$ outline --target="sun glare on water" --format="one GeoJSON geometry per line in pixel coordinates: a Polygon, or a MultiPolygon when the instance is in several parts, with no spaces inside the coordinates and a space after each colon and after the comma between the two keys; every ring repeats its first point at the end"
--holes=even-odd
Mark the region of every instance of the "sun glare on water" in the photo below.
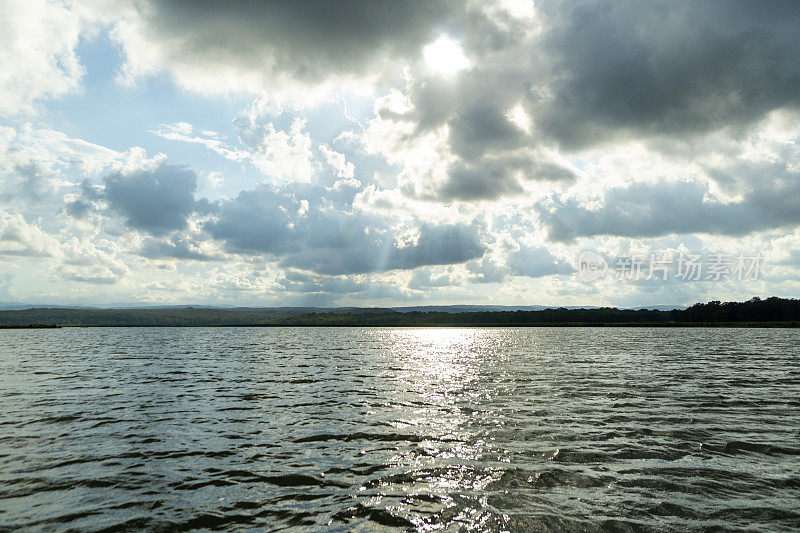
{"type": "Polygon", "coordinates": [[[469,60],[466,56],[459,42],[443,35],[435,41],[427,45],[423,49],[423,57],[426,64],[430,69],[436,73],[443,75],[453,74],[459,71],[469,68],[471,64],[469,60]]]}

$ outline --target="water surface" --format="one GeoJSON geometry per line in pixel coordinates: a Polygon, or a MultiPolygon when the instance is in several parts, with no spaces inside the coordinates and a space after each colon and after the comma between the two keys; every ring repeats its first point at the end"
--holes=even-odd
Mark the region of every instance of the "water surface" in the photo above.
{"type": "Polygon", "coordinates": [[[67,328],[56,330],[0,330],[0,529],[24,527],[48,530],[243,528],[264,529],[508,531],[555,530],[666,530],[707,529],[790,530],[800,526],[800,331],[769,329],[505,328],[458,329],[322,328],[67,328]]]}

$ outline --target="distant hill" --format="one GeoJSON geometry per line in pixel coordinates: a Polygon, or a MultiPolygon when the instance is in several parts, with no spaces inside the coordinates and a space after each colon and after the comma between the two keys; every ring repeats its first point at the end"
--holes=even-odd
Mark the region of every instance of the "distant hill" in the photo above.
{"type": "Polygon", "coordinates": [[[513,306],[491,305],[441,305],[439,306],[433,305],[431,306],[414,306],[392,307],[390,309],[403,313],[412,312],[438,312],[453,313],[476,312],[507,311],[514,311],[521,310],[530,311],[547,309],[548,306],[535,305],[527,306],[513,306]]]}
{"type": "Polygon", "coordinates": [[[676,325],[774,324],[795,325],[800,324],[800,300],[773,298],[763,300],[755,298],[745,302],[712,302],[694,305],[686,309],[665,310],[656,308],[629,309],[607,308],[560,308],[467,310],[482,306],[444,306],[444,311],[435,306],[416,308],[346,308],[330,309],[308,308],[239,308],[175,307],[124,309],[74,309],[51,307],[0,311],[0,327],[15,327],[37,325],[80,326],[436,326],[482,326],[645,325],[665,326],[676,325]]]}
{"type": "MultiPolygon", "coordinates": [[[[444,305],[442,306],[415,306],[391,307],[390,309],[403,313],[412,312],[435,312],[456,313],[479,312],[508,311],[539,311],[547,309],[555,309],[559,308],[568,309],[598,309],[598,306],[546,306],[540,305],[518,306],[492,305],[444,305]]],[[[673,309],[683,309],[686,307],[673,305],[654,305],[629,308],[623,309],[640,310],[656,310],[669,311],[673,309]]]]}
{"type": "Polygon", "coordinates": [[[95,307],[83,306],[67,305],[45,304],[33,304],[13,302],[0,302],[0,311],[5,310],[22,310],[35,308],[58,309],[56,308],[65,309],[98,309],[95,307]]]}
{"type": "MultiPolygon", "coordinates": [[[[291,311],[309,313],[361,309],[353,307],[300,307],[296,306],[272,307],[253,307],[206,305],[199,305],[127,304],[121,303],[102,306],[87,306],[44,304],[35,304],[0,302],[0,310],[53,309],[129,310],[138,309],[148,309],[152,310],[163,309],[216,309],[250,311],[276,311],[280,312],[291,311]]],[[[386,308],[402,313],[415,312],[435,312],[456,313],[502,311],[534,311],[559,308],[555,306],[534,305],[520,306],[494,305],[428,305],[426,306],[412,306],[390,307],[386,308]]],[[[669,305],[657,305],[626,308],[636,310],[644,309],[659,310],[685,309],[681,306],[669,305]]],[[[596,309],[598,306],[561,306],[566,309],[596,309]]]]}
{"type": "Polygon", "coordinates": [[[640,310],[644,309],[649,310],[659,310],[663,311],[680,310],[686,309],[686,306],[670,305],[652,305],[650,306],[644,306],[628,308],[626,309],[640,310]]]}

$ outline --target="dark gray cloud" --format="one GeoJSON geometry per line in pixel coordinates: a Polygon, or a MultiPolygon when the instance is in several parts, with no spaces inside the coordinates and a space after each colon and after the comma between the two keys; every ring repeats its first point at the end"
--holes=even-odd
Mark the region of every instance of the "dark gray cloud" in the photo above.
{"type": "Polygon", "coordinates": [[[489,152],[507,152],[518,148],[526,144],[527,133],[507,117],[508,108],[505,102],[493,95],[489,95],[476,102],[472,102],[459,108],[453,118],[447,123],[450,129],[449,142],[454,153],[468,159],[475,159],[489,152]]]}
{"type": "Polygon", "coordinates": [[[249,191],[243,191],[237,198],[221,202],[215,218],[204,226],[211,236],[224,242],[228,252],[253,255],[264,254],[279,258],[281,267],[302,269],[330,275],[377,272],[383,272],[396,269],[412,269],[418,266],[461,263],[481,256],[484,251],[479,228],[462,224],[419,224],[416,241],[405,246],[399,245],[388,219],[322,205],[317,196],[307,206],[288,189],[259,188],[249,191]]]}
{"type": "Polygon", "coordinates": [[[774,109],[800,104],[800,31],[800,2],[715,2],[711,0],[631,2],[619,0],[603,0],[590,2],[546,3],[541,7],[548,26],[542,43],[551,64],[544,97],[532,93],[528,101],[539,126],[564,146],[576,147],[604,142],[619,134],[677,135],[745,124],[774,109]]]}
{"type": "Polygon", "coordinates": [[[268,187],[260,187],[253,190],[242,191],[235,199],[224,201],[219,205],[216,218],[205,225],[205,229],[216,239],[224,240],[229,251],[239,253],[266,253],[276,255],[296,249],[302,232],[294,223],[297,218],[301,203],[290,196],[268,187]]]}
{"type": "Polygon", "coordinates": [[[415,134],[423,134],[434,128],[447,125],[449,134],[448,143],[456,158],[448,167],[447,178],[434,192],[435,200],[483,200],[515,195],[523,191],[522,182],[527,181],[569,182],[575,179],[574,172],[554,160],[541,146],[540,139],[511,120],[509,110],[525,98],[524,84],[520,78],[520,73],[512,71],[519,65],[508,65],[507,70],[495,65],[488,67],[479,66],[452,79],[422,78],[413,80],[408,93],[415,107],[404,114],[378,108],[380,118],[399,121],[410,121],[416,124],[415,134]]]}
{"type": "Polygon", "coordinates": [[[197,208],[194,194],[197,186],[195,173],[187,168],[165,164],[162,164],[151,170],[137,170],[130,172],[113,172],[104,178],[105,189],[104,194],[110,208],[125,217],[128,226],[157,235],[162,235],[171,231],[182,229],[186,226],[186,218],[197,208]]]}
{"type": "Polygon", "coordinates": [[[306,270],[328,275],[356,274],[415,268],[419,266],[461,263],[480,257],[484,252],[480,228],[463,224],[420,224],[414,229],[417,233],[415,240],[407,245],[400,244],[390,219],[351,210],[352,190],[345,203],[325,198],[332,192],[317,185],[295,184],[279,189],[263,185],[251,190],[242,191],[234,198],[211,203],[204,199],[195,200],[196,175],[188,169],[163,164],[153,169],[111,173],[105,179],[105,188],[101,190],[85,182],[80,197],[64,205],[65,212],[76,217],[84,217],[104,199],[111,211],[123,215],[129,228],[145,231],[157,238],[147,238],[137,253],[151,259],[220,260],[217,255],[204,252],[195,236],[184,233],[188,217],[194,213],[206,216],[202,238],[216,240],[228,252],[248,256],[268,256],[277,260],[282,267],[306,270]]]}
{"type": "Polygon", "coordinates": [[[741,200],[727,203],[712,199],[708,186],[694,182],[658,182],[654,184],[639,183],[609,190],[600,209],[589,209],[572,199],[564,200],[558,195],[548,201],[537,204],[536,208],[551,240],[570,241],[576,238],[604,235],[651,237],[673,234],[696,233],[743,235],[755,231],[796,225],[800,223],[800,174],[786,171],[785,165],[779,165],[785,173],[772,175],[768,181],[756,183],[745,192],[741,200]]]}
{"type": "Polygon", "coordinates": [[[382,60],[418,54],[420,46],[431,39],[435,29],[447,23],[460,10],[453,8],[460,3],[448,0],[409,0],[401,2],[394,0],[346,0],[334,2],[323,0],[300,1],[292,0],[274,0],[270,1],[240,0],[221,3],[211,0],[167,0],[151,3],[142,12],[148,26],[150,41],[161,44],[171,63],[236,68],[270,79],[270,73],[284,73],[296,79],[315,81],[343,74],[363,74],[382,60]]]}
{"type": "MultiPolygon", "coordinates": [[[[800,2],[729,2],[656,0],[640,4],[620,0],[595,0],[589,1],[536,3],[541,31],[526,39],[524,28],[511,23],[505,30],[472,16],[473,32],[461,35],[474,66],[450,79],[419,73],[406,89],[414,108],[404,114],[379,109],[381,118],[414,122],[417,136],[444,125],[448,127],[450,147],[459,158],[450,168],[449,181],[441,191],[442,198],[483,199],[519,193],[517,181],[509,178],[518,162],[513,154],[534,149],[531,159],[547,165],[542,145],[573,151],[629,138],[681,138],[727,127],[737,133],[775,109],[800,108],[800,2]],[[529,134],[508,118],[508,110],[520,104],[534,126],[529,134]]],[[[541,180],[542,174],[530,171],[522,179],[541,180]]]]}
{"type": "Polygon", "coordinates": [[[465,2],[325,1],[229,2],[171,0],[153,3],[145,17],[149,40],[166,50],[167,62],[179,65],[217,65],[273,80],[275,71],[295,79],[318,81],[350,73],[376,72],[377,62],[417,56],[422,46],[444,30],[461,39],[474,67],[450,78],[416,71],[407,91],[415,108],[403,116],[386,109],[378,110],[381,117],[414,121],[420,134],[447,124],[450,146],[457,158],[437,195],[445,200],[495,198],[518,193],[519,151],[531,150],[531,165],[519,179],[554,179],[557,170],[540,149],[542,143],[576,150],[622,138],[679,136],[726,127],[742,127],[775,109],[800,105],[800,31],[800,4],[793,2],[731,2],[654,0],[640,5],[618,0],[537,3],[537,22],[543,30],[532,36],[524,23],[502,15],[488,18],[465,2]],[[521,103],[535,128],[529,133],[508,118],[508,109],[521,103]]]}
{"type": "Polygon", "coordinates": [[[280,262],[281,266],[312,270],[319,273],[334,275],[360,273],[383,272],[398,269],[410,270],[419,266],[456,264],[465,262],[482,256],[485,249],[475,228],[461,224],[423,225],[419,227],[419,237],[416,243],[401,247],[395,241],[395,235],[384,226],[363,226],[355,216],[352,222],[364,230],[364,238],[347,242],[342,242],[336,247],[326,247],[320,243],[286,255],[280,262]]]}
{"type": "Polygon", "coordinates": [[[732,2],[656,0],[637,4],[621,0],[597,0],[571,2],[544,2],[536,5],[543,30],[538,37],[524,41],[518,38],[520,27],[512,27],[499,49],[486,50],[481,35],[466,35],[465,43],[477,65],[454,80],[416,79],[409,92],[416,108],[405,117],[415,120],[422,131],[447,123],[455,152],[467,156],[497,149],[506,150],[546,138],[572,149],[607,142],[619,136],[647,135],[676,135],[746,124],[777,108],[800,106],[800,31],[800,5],[796,2],[732,2]],[[523,101],[536,127],[536,137],[527,137],[504,117],[507,109],[523,101]]]}
{"type": "Polygon", "coordinates": [[[575,180],[574,172],[542,155],[522,153],[523,154],[510,154],[498,157],[483,157],[472,163],[458,161],[448,167],[448,178],[437,191],[438,198],[448,200],[454,199],[467,200],[493,199],[523,191],[521,181],[526,180],[560,182],[568,183],[575,180]]]}

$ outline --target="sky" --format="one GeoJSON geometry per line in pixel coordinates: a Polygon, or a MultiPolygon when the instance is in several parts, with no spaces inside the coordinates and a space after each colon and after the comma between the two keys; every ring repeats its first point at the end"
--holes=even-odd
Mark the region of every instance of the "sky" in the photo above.
{"type": "Polygon", "coordinates": [[[795,2],[442,0],[248,1],[0,0],[0,285],[0,302],[76,305],[390,306],[460,304],[645,306],[800,295],[800,3],[795,2]]]}

